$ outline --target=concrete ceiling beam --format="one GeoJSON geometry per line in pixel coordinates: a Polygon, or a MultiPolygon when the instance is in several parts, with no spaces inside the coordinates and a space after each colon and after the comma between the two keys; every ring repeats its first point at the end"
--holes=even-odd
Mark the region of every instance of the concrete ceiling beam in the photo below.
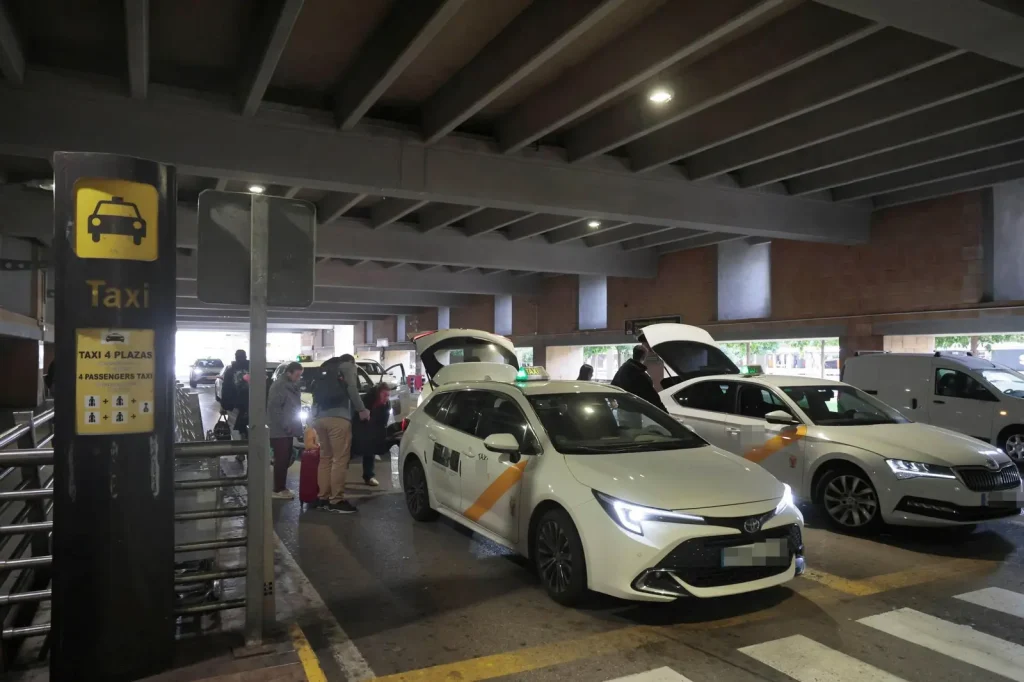
{"type": "Polygon", "coordinates": [[[304,0],[274,0],[267,14],[266,25],[255,34],[261,39],[261,43],[255,48],[255,54],[250,66],[243,77],[240,88],[241,112],[243,116],[254,116],[258,110],[286,47],[294,25],[304,4],[304,0]]]}
{"type": "MultiPolygon", "coordinates": [[[[698,61],[657,77],[657,84],[674,94],[671,100],[662,104],[653,104],[647,99],[648,92],[639,92],[587,119],[566,132],[564,140],[570,160],[586,159],[607,152],[740,94],[880,30],[881,26],[842,12],[811,3],[806,3],[726,45],[698,61]]],[[[705,12],[713,11],[714,3],[707,3],[705,12]]]]}
{"type": "Polygon", "coordinates": [[[823,4],[913,33],[931,38],[1024,69],[1024,17],[1018,2],[1016,11],[1002,7],[999,1],[967,0],[817,0],[823,4]]]}
{"type": "Polygon", "coordinates": [[[410,3],[396,3],[382,23],[377,27],[346,72],[335,92],[334,102],[337,125],[344,130],[351,130],[429,44],[465,3],[465,0],[417,0],[410,3]]]}
{"type": "Polygon", "coordinates": [[[673,228],[668,230],[645,236],[631,239],[622,243],[622,248],[626,251],[641,251],[678,241],[690,239],[716,233],[710,233],[704,230],[696,229],[673,228]]]}
{"type": "MultiPolygon", "coordinates": [[[[272,307],[268,309],[272,315],[278,313],[299,313],[313,315],[361,315],[365,314],[380,315],[407,315],[416,314],[422,311],[423,307],[388,305],[365,303],[334,303],[317,302],[306,308],[300,308],[272,307]]],[[[176,310],[181,314],[199,314],[193,311],[243,311],[248,313],[250,307],[237,305],[210,303],[204,302],[197,298],[176,296],[176,310]]]]}
{"type": "Polygon", "coordinates": [[[787,183],[790,193],[801,194],[828,189],[936,162],[963,156],[1002,145],[1024,140],[1024,114],[1019,114],[989,123],[901,147],[795,178],[787,183]]]}
{"type": "Polygon", "coordinates": [[[815,190],[802,188],[799,176],[908,145],[1024,112],[1024,83],[1015,81],[956,100],[790,152],[744,168],[737,173],[740,186],[755,187],[790,178],[797,178],[789,183],[791,194],[802,194],[815,190]]]}
{"type": "Polygon", "coordinates": [[[604,158],[572,165],[546,150],[514,157],[494,153],[487,144],[454,136],[428,148],[407,133],[391,130],[341,132],[293,113],[275,115],[262,106],[260,116],[246,118],[205,105],[187,105],[179,98],[149,97],[146,102],[136,102],[57,75],[48,78],[33,72],[34,91],[0,84],[0,153],[49,159],[59,149],[98,149],[177,164],[180,173],[323,190],[383,195],[414,201],[431,201],[676,227],[695,222],[713,225],[720,232],[856,244],[867,239],[870,211],[862,207],[837,205],[727,187],[691,184],[672,171],[640,176],[628,172],[617,159],[604,158]]]}
{"type": "Polygon", "coordinates": [[[477,236],[498,230],[530,217],[536,214],[528,212],[505,209],[485,209],[468,217],[462,231],[466,236],[471,237],[477,236]]]}
{"type": "MultiPolygon", "coordinates": [[[[395,306],[446,307],[462,307],[471,305],[479,301],[479,297],[469,294],[454,294],[408,289],[375,289],[335,286],[316,286],[314,293],[314,304],[359,304],[395,306]]],[[[197,282],[193,279],[178,279],[176,283],[177,297],[197,298],[197,282]]]]}
{"type": "Polygon", "coordinates": [[[627,151],[635,171],[649,170],[682,159],[832,103],[960,54],[957,49],[886,27],[838,51],[833,52],[694,115],[660,129],[627,145],[627,151]]]}
{"type": "Polygon", "coordinates": [[[720,0],[709,2],[702,0],[673,0],[582,62],[565,70],[560,76],[500,119],[497,127],[500,146],[507,152],[515,152],[593,111],[656,76],[665,69],[695,53],[792,4],[784,1],[720,0]]]}
{"type": "Polygon", "coordinates": [[[126,30],[126,37],[129,91],[132,97],[145,100],[148,91],[150,66],[150,0],[124,0],[124,15],[126,30]]]}
{"type": "Polygon", "coordinates": [[[630,240],[652,235],[671,230],[678,229],[655,225],[648,225],[630,224],[613,230],[601,231],[584,239],[584,243],[589,247],[599,247],[622,243],[630,240]]]}
{"type": "Polygon", "coordinates": [[[710,150],[694,155],[685,161],[691,179],[702,179],[717,175],[823,141],[962,98],[987,89],[1018,80],[1024,75],[1019,69],[972,54],[964,54],[943,63],[883,84],[844,100],[710,150]]]}
{"type": "Polygon", "coordinates": [[[466,65],[440,88],[425,105],[422,112],[423,135],[427,144],[432,144],[451,132],[461,124],[560,53],[565,48],[624,4],[628,0],[547,0],[531,4],[517,16],[466,65]]]}
{"type": "Polygon", "coordinates": [[[579,222],[579,218],[573,216],[551,215],[538,214],[520,221],[510,227],[507,231],[509,241],[517,241],[541,235],[559,228],[579,222]]]}
{"type": "Polygon", "coordinates": [[[473,215],[484,209],[480,207],[452,204],[430,204],[420,212],[418,225],[421,232],[428,232],[443,227],[448,227],[453,223],[473,215]]]}
{"type": "Polygon", "coordinates": [[[715,245],[745,238],[727,234],[718,234],[708,234],[665,244],[657,248],[657,252],[662,255],[672,253],[715,245]]]}
{"type": "Polygon", "coordinates": [[[1024,178],[1024,163],[1015,164],[906,189],[875,196],[873,201],[876,208],[886,208],[983,188],[1009,181],[1024,178]]]}

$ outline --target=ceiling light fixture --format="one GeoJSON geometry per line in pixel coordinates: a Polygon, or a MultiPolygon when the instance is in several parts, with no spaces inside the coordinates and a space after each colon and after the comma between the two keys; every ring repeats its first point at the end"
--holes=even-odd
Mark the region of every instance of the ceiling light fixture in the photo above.
{"type": "Polygon", "coordinates": [[[673,95],[671,91],[665,88],[656,88],[649,93],[648,98],[652,103],[659,104],[667,103],[673,99],[673,95]]]}
{"type": "Polygon", "coordinates": [[[52,179],[38,181],[38,185],[37,185],[39,189],[47,191],[53,191],[54,187],[54,180],[52,179]]]}
{"type": "Polygon", "coordinates": [[[587,224],[588,228],[592,229],[596,229],[600,227],[602,223],[598,220],[590,220],[587,224]]]}
{"type": "Polygon", "coordinates": [[[255,194],[260,194],[264,193],[266,189],[265,186],[257,184],[253,184],[249,186],[248,191],[255,194]]]}

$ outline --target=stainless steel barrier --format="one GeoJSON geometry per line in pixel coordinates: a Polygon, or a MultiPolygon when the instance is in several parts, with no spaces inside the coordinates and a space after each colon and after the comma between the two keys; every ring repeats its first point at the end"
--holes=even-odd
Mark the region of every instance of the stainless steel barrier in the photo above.
{"type": "Polygon", "coordinates": [[[26,637],[45,635],[50,631],[40,607],[51,599],[50,583],[53,492],[53,450],[47,447],[52,443],[54,410],[51,401],[38,412],[24,411],[12,413],[16,425],[0,434],[0,584],[5,587],[0,593],[0,672],[8,670],[17,656],[22,642],[26,637]],[[12,445],[20,449],[7,450],[12,445]]]}

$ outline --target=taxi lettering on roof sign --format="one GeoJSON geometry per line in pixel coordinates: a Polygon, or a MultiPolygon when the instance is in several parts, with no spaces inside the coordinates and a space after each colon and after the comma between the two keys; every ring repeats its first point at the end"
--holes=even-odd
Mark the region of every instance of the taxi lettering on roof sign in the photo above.
{"type": "Polygon", "coordinates": [[[540,366],[523,366],[518,372],[516,378],[516,382],[529,381],[546,381],[550,379],[544,367],[540,366]]]}
{"type": "Polygon", "coordinates": [[[80,435],[96,435],[150,432],[154,430],[154,331],[147,329],[77,329],[76,334],[76,409],[75,432],[80,435]]]}
{"type": "Polygon", "coordinates": [[[153,185],[117,179],[101,178],[81,178],[75,184],[75,218],[74,251],[79,258],[155,261],[158,256],[158,190],[153,185]]]}

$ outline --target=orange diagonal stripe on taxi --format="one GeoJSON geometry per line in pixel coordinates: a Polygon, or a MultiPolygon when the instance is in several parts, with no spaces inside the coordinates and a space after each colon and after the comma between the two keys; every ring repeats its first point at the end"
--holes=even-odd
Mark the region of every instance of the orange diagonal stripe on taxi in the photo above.
{"type": "Polygon", "coordinates": [[[494,506],[501,497],[521,479],[527,463],[526,459],[508,467],[508,468],[493,481],[467,510],[464,515],[472,521],[477,521],[494,506]]]}
{"type": "Polygon", "coordinates": [[[744,453],[743,457],[757,464],[781,449],[798,441],[805,437],[807,430],[806,425],[801,425],[791,432],[785,433],[781,433],[771,438],[761,445],[753,448],[744,453]]]}

